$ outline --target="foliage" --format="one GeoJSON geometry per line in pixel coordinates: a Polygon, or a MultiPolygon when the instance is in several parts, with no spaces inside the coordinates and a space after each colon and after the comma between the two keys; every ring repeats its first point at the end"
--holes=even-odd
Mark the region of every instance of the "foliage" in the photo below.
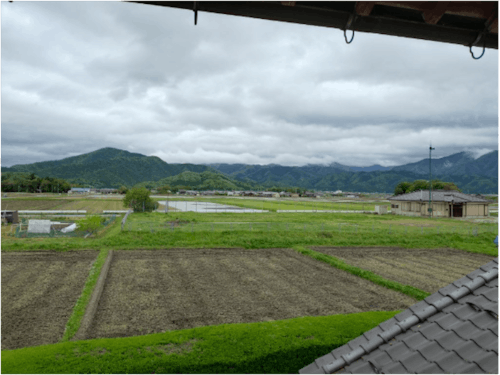
{"type": "Polygon", "coordinates": [[[62,179],[51,177],[45,177],[41,178],[32,173],[8,173],[2,173],[1,180],[1,188],[2,192],[14,192],[45,193],[65,193],[71,189],[71,185],[66,181],[62,179]]]}
{"type": "Polygon", "coordinates": [[[172,192],[171,189],[172,188],[168,185],[163,185],[165,186],[158,187],[157,190],[159,194],[168,194],[172,192]]]}
{"type": "Polygon", "coordinates": [[[136,212],[150,212],[154,210],[158,207],[158,203],[150,198],[150,191],[145,188],[135,188],[128,190],[123,201],[124,207],[128,207],[132,208],[136,212]]]}
{"type": "MultiPolygon", "coordinates": [[[[420,179],[412,182],[404,181],[399,183],[396,187],[394,191],[394,195],[399,195],[421,190],[430,190],[430,185],[428,181],[420,179]]],[[[432,181],[432,189],[437,190],[457,191],[461,192],[461,190],[457,187],[455,183],[451,182],[444,182],[436,179],[432,181]]]]}
{"type": "Polygon", "coordinates": [[[84,219],[78,221],[77,225],[77,229],[80,231],[84,231],[92,233],[94,233],[101,227],[105,220],[105,218],[97,215],[93,215],[95,216],[88,216],[84,219]]]}
{"type": "Polygon", "coordinates": [[[117,192],[120,194],[126,194],[128,190],[129,189],[125,186],[123,185],[119,187],[117,192]]]}

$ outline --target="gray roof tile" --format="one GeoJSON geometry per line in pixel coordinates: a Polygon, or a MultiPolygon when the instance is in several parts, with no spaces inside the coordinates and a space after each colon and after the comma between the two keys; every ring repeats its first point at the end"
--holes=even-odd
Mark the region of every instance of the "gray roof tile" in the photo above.
{"type": "Polygon", "coordinates": [[[409,348],[416,349],[423,345],[428,344],[429,340],[428,340],[419,332],[410,332],[412,333],[402,340],[409,348]]]}
{"type": "Polygon", "coordinates": [[[498,348],[498,335],[496,335],[492,332],[490,330],[487,330],[483,331],[476,331],[475,334],[471,335],[470,340],[474,341],[479,346],[486,350],[490,351],[498,348]]]}
{"type": "Polygon", "coordinates": [[[472,362],[476,363],[476,364],[486,372],[489,373],[498,373],[498,357],[499,356],[494,353],[490,352],[483,352],[483,353],[475,358],[472,362]]]}
{"type": "Polygon", "coordinates": [[[373,365],[368,362],[360,361],[361,362],[354,364],[356,365],[352,365],[347,373],[371,373],[375,372],[380,369],[378,369],[373,367],[373,365]]]}
{"type": "Polygon", "coordinates": [[[427,361],[431,362],[440,357],[443,356],[446,351],[443,347],[442,347],[435,341],[431,341],[431,342],[421,348],[417,349],[424,357],[427,361]]]}
{"type": "Polygon", "coordinates": [[[422,364],[426,364],[427,362],[420,352],[414,352],[404,358],[403,357],[400,361],[407,370],[412,373],[417,372],[422,366],[422,364]]]}
{"type": "Polygon", "coordinates": [[[465,361],[470,361],[471,358],[475,358],[478,354],[484,351],[483,349],[474,342],[470,340],[466,341],[464,341],[464,343],[455,347],[453,350],[455,352],[465,361]]]}
{"type": "Polygon", "coordinates": [[[326,373],[324,371],[320,371],[320,367],[315,363],[314,362],[305,367],[300,370],[300,373],[304,373],[313,374],[318,373],[322,374],[326,373]]]}
{"type": "Polygon", "coordinates": [[[373,362],[377,368],[381,368],[388,364],[393,362],[393,360],[387,353],[382,351],[378,351],[375,355],[370,356],[369,360],[373,362]]]}
{"type": "Polygon", "coordinates": [[[436,337],[434,340],[440,344],[440,346],[441,346],[447,350],[451,350],[456,347],[464,343],[465,341],[456,334],[456,333],[452,331],[446,332],[446,331],[441,335],[436,337]]]}
{"type": "MultiPolygon", "coordinates": [[[[456,191],[452,191],[432,190],[432,201],[450,202],[454,201],[455,203],[465,202],[491,203],[488,200],[476,197],[477,196],[461,193],[456,191]]],[[[420,191],[417,191],[388,198],[388,200],[401,201],[428,201],[430,196],[429,190],[424,190],[420,191]]]]}
{"type": "Polygon", "coordinates": [[[383,370],[384,373],[395,374],[403,374],[408,373],[408,370],[399,362],[394,362],[384,367],[383,370]]]}
{"type": "Polygon", "coordinates": [[[339,371],[357,373],[406,373],[410,372],[421,373],[465,373],[498,372],[498,264],[497,260],[443,288],[436,293],[364,334],[350,343],[334,350],[331,355],[319,358],[313,366],[309,365],[299,372],[304,373],[320,373],[324,364],[329,371],[339,371]],[[333,361],[341,355],[343,359],[333,361]]]}
{"type": "Polygon", "coordinates": [[[479,313],[469,318],[469,319],[473,324],[479,328],[483,329],[487,329],[491,324],[492,323],[496,323],[495,320],[499,320],[491,316],[491,314],[485,311],[483,311],[479,313]]]}
{"type": "Polygon", "coordinates": [[[458,373],[465,374],[482,374],[485,372],[475,363],[468,363],[462,367],[458,373]]]}
{"type": "Polygon", "coordinates": [[[397,360],[402,356],[408,352],[409,347],[403,342],[397,342],[397,343],[388,347],[385,351],[393,360],[397,360]]]}
{"type": "Polygon", "coordinates": [[[465,362],[457,353],[453,352],[446,352],[446,354],[436,360],[435,362],[439,367],[443,369],[445,373],[455,373],[459,371],[460,367],[464,366],[465,362]]]}
{"type": "Polygon", "coordinates": [[[421,369],[420,373],[427,374],[440,374],[444,372],[436,363],[432,363],[425,366],[421,369]]]}

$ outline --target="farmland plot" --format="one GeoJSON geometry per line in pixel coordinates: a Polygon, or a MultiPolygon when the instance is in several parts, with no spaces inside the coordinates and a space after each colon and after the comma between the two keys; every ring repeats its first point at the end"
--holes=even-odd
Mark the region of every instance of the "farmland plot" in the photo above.
{"type": "Polygon", "coordinates": [[[404,309],[416,302],[413,298],[384,288],[318,261],[301,255],[290,249],[262,249],[256,250],[234,249],[174,249],[166,250],[115,251],[113,260],[88,338],[131,336],[211,325],[268,321],[298,317],[353,313],[367,311],[404,309]]]}
{"type": "Polygon", "coordinates": [[[385,278],[397,281],[403,284],[410,285],[430,293],[434,293],[441,288],[473,271],[492,260],[491,256],[451,249],[414,249],[392,248],[357,248],[311,247],[315,250],[335,257],[357,267],[371,271],[385,278]]]}
{"type": "Polygon", "coordinates": [[[14,349],[29,346],[56,343],[62,338],[66,324],[72,312],[73,307],[80,295],[90,268],[98,253],[97,251],[80,251],[78,252],[44,252],[2,253],[2,284],[1,289],[2,349],[14,349]]]}

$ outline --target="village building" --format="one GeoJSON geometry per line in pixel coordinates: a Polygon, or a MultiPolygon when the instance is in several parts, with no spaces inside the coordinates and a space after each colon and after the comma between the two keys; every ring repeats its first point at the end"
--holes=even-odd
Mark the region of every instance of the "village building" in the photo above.
{"type": "Polygon", "coordinates": [[[91,192],[91,189],[89,188],[71,188],[68,192],[68,194],[87,194],[91,192]]]}
{"type": "Polygon", "coordinates": [[[260,195],[261,197],[274,198],[279,198],[280,196],[280,194],[276,192],[272,192],[266,191],[265,192],[261,192],[260,195]]]}
{"type": "MultiPolygon", "coordinates": [[[[432,217],[479,218],[489,217],[489,208],[488,210],[489,201],[480,196],[466,194],[456,191],[437,190],[432,192],[432,217]]],[[[406,194],[395,196],[388,198],[391,203],[391,214],[409,216],[429,216],[429,190],[422,190],[406,194]]]]}

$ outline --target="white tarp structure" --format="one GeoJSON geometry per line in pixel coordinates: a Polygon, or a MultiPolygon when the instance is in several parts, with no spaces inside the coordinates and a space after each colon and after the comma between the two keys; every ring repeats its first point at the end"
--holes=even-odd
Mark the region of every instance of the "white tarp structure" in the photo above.
{"type": "Polygon", "coordinates": [[[51,228],[51,224],[52,224],[50,220],[29,220],[28,223],[28,233],[50,233],[51,228]]]}
{"type": "Polygon", "coordinates": [[[74,223],[62,229],[61,230],[62,233],[66,233],[71,232],[75,230],[76,230],[77,225],[74,223]]]}

